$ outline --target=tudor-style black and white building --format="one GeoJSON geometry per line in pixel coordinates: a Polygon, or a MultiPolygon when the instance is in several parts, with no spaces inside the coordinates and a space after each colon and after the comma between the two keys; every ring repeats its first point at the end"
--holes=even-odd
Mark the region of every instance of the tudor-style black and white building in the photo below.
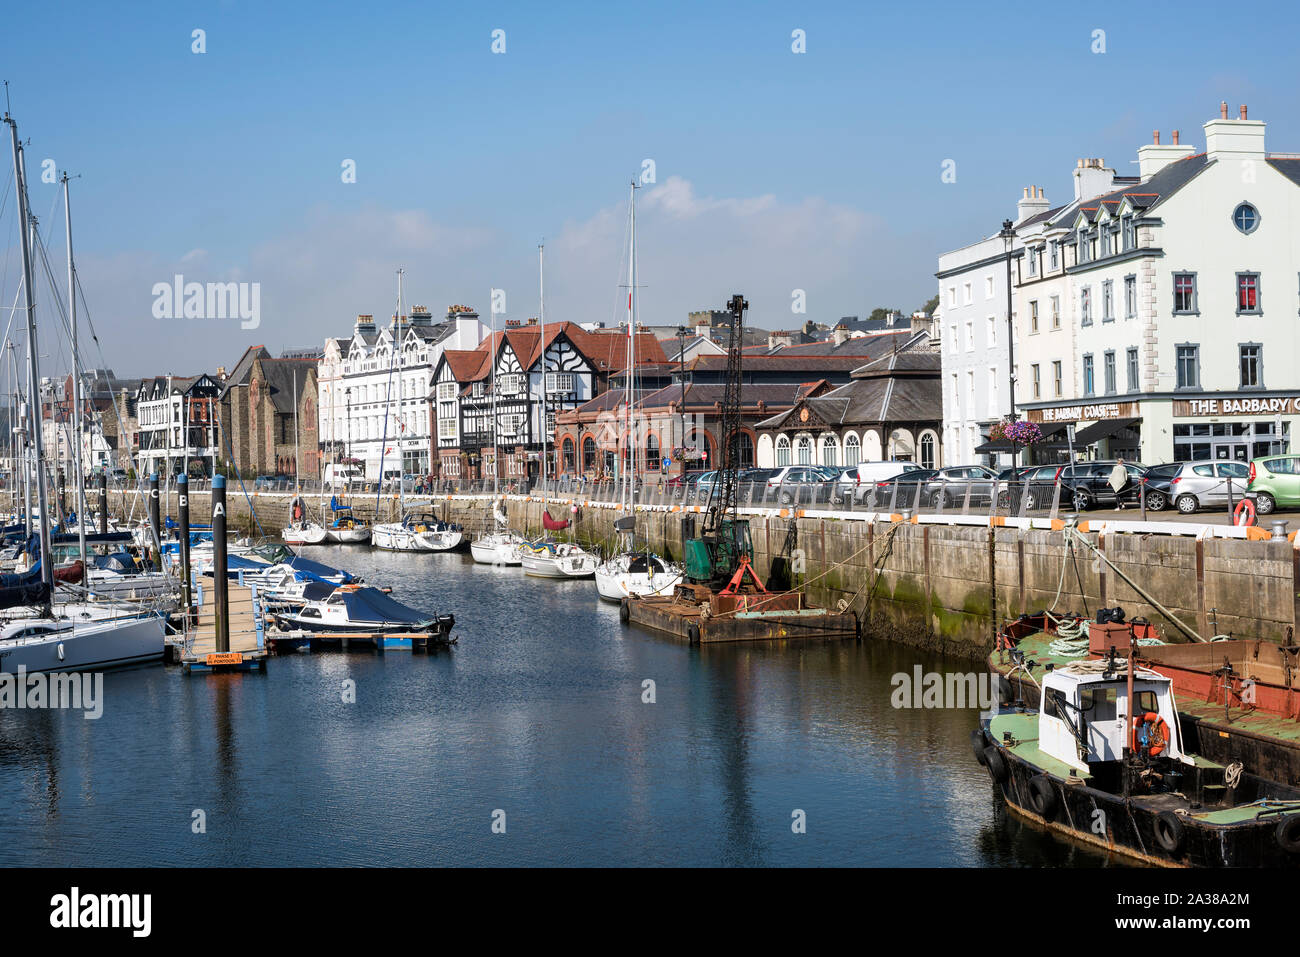
{"type": "Polygon", "coordinates": [[[143,379],[136,394],[137,422],[137,445],[135,456],[138,474],[174,475],[185,471],[187,462],[192,473],[201,468],[204,475],[209,475],[218,450],[219,441],[214,406],[221,392],[221,382],[214,376],[202,374],[196,377],[156,376],[143,379]]]}
{"type": "MultiPolygon", "coordinates": [[[[544,344],[541,327],[535,319],[523,324],[513,322],[472,350],[446,350],[435,368],[432,401],[439,473],[444,478],[498,477],[504,480],[538,473],[544,435],[550,474],[554,474],[554,442],[556,414],[576,408],[607,388],[610,375],[626,365],[627,335],[620,329],[590,331],[568,321],[546,325],[544,344]]],[[[664,362],[662,347],[649,333],[638,333],[636,347],[639,361],[664,362]]]]}

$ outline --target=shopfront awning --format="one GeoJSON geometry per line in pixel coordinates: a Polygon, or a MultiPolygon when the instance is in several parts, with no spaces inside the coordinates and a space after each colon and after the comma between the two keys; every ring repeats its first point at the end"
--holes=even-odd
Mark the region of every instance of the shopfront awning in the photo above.
{"type": "MultiPolygon", "coordinates": [[[[1059,449],[1064,449],[1068,447],[1066,431],[1068,423],[1055,423],[1039,426],[1043,438],[1038,442],[1034,443],[1033,448],[1050,450],[1059,449]]],[[[996,441],[985,442],[974,449],[975,454],[987,454],[1010,453],[1023,450],[1026,446],[1013,446],[1010,441],[1003,439],[996,441]]]]}
{"type": "Polygon", "coordinates": [[[1103,420],[1078,430],[1075,435],[1074,444],[1081,447],[1093,444],[1103,439],[1109,438],[1128,428],[1141,423],[1142,419],[1138,418],[1127,418],[1103,420]]]}

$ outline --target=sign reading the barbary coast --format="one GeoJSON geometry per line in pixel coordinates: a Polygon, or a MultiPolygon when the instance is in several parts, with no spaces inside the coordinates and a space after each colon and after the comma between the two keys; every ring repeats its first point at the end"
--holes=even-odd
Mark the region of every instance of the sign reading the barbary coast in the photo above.
{"type": "Polygon", "coordinates": [[[1175,400],[1172,404],[1173,416],[1180,417],[1231,415],[1287,414],[1300,414],[1300,396],[1280,396],[1273,397],[1175,400]]]}
{"type": "Polygon", "coordinates": [[[1127,418],[1137,418],[1139,414],[1137,402],[1117,402],[1067,406],[1028,410],[1026,414],[1030,422],[1049,423],[1087,421],[1127,418]]]}

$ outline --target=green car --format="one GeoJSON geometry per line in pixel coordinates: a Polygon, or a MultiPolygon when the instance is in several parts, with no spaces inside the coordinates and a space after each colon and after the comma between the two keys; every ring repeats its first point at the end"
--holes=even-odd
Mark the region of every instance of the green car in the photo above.
{"type": "Polygon", "coordinates": [[[1250,464],[1247,493],[1254,493],[1256,497],[1256,508],[1259,515],[1268,515],[1280,507],[1289,508],[1300,507],[1300,455],[1280,455],[1253,459],[1250,464]]]}

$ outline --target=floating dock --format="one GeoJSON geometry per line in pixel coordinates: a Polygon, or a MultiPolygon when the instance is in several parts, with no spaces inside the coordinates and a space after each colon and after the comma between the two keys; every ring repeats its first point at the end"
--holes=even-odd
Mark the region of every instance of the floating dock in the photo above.
{"type": "Polygon", "coordinates": [[[379,651],[394,650],[426,651],[433,647],[444,647],[457,643],[455,638],[444,640],[435,632],[402,632],[324,631],[292,630],[286,631],[272,630],[268,636],[268,644],[276,654],[322,645],[348,650],[354,646],[373,648],[379,651]]]}
{"type": "Polygon", "coordinates": [[[858,637],[857,620],[851,612],[837,612],[806,606],[803,593],[796,591],[728,594],[715,593],[703,586],[682,585],[669,597],[623,598],[619,615],[624,623],[652,629],[698,644],[774,640],[842,640],[858,637]]]}
{"type": "Polygon", "coordinates": [[[197,585],[198,613],[188,629],[180,658],[185,673],[196,672],[265,670],[267,654],[263,622],[257,601],[256,588],[231,582],[229,586],[229,652],[219,652],[216,646],[215,587],[197,585]]]}

